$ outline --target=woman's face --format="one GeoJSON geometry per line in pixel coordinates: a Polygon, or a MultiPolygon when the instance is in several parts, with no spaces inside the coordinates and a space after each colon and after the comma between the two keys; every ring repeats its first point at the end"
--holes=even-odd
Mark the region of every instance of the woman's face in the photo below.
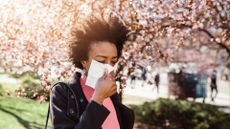
{"type": "Polygon", "coordinates": [[[107,41],[99,41],[101,42],[96,42],[91,44],[89,49],[88,56],[88,60],[82,61],[81,62],[84,68],[85,71],[86,69],[86,73],[88,72],[91,62],[93,59],[101,63],[105,64],[109,64],[113,66],[114,66],[118,59],[118,55],[116,46],[114,46],[116,45],[107,41]]]}

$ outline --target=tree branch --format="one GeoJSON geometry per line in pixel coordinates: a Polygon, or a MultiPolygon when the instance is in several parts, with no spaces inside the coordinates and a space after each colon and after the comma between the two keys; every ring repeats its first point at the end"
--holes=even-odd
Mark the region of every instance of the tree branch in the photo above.
{"type": "MultiPolygon", "coordinates": [[[[209,37],[214,39],[214,41],[213,42],[220,46],[220,47],[224,49],[228,52],[229,57],[230,59],[230,48],[229,47],[224,44],[226,43],[221,42],[217,42],[215,39],[217,38],[213,36],[208,30],[200,28],[196,29],[199,31],[205,32],[209,37]]],[[[192,30],[192,25],[181,24],[171,25],[168,24],[161,27],[162,28],[170,27],[171,26],[172,27],[184,29],[185,28],[191,28],[192,30]]]]}

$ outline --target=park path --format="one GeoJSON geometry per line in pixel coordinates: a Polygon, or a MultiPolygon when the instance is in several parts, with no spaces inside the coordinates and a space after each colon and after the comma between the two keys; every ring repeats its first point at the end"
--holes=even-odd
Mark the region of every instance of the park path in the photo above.
{"type": "MultiPolygon", "coordinates": [[[[137,80],[135,83],[135,85],[131,85],[128,80],[127,86],[123,91],[123,102],[126,104],[141,104],[146,101],[150,101],[155,100],[159,98],[168,98],[168,84],[166,80],[167,80],[167,75],[163,74],[162,76],[161,74],[161,82],[159,88],[159,93],[157,93],[157,91],[154,85],[146,85],[143,87],[141,86],[142,82],[143,81],[137,80]]],[[[222,107],[229,107],[224,109],[230,113],[230,82],[219,80],[217,81],[218,85],[218,88],[219,92],[214,102],[212,100],[211,102],[210,93],[209,83],[207,86],[207,98],[205,99],[205,103],[206,103],[222,107]]],[[[196,102],[202,102],[203,100],[202,98],[198,98],[197,100],[196,98],[196,102]]],[[[170,98],[174,98],[176,97],[170,96],[170,98]]],[[[190,99],[189,97],[189,100],[193,100],[192,98],[190,99]]]]}

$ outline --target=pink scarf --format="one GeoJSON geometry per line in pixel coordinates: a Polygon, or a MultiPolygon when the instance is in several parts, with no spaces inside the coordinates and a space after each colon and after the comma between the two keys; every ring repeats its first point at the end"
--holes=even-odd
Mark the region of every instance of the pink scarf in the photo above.
{"type": "MultiPolygon", "coordinates": [[[[120,129],[120,127],[117,117],[116,111],[112,102],[110,98],[106,98],[103,102],[103,106],[105,106],[110,112],[109,116],[107,117],[102,126],[102,129],[120,129]]],[[[94,89],[86,85],[85,86],[86,79],[87,77],[83,75],[80,80],[81,86],[85,96],[88,101],[90,101],[91,98],[94,92],[94,89]]]]}

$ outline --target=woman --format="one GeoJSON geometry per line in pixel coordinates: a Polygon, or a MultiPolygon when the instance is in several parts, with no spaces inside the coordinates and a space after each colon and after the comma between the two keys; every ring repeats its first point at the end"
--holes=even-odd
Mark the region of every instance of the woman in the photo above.
{"type": "Polygon", "coordinates": [[[109,73],[105,71],[104,75],[99,79],[95,88],[95,89],[90,87],[85,84],[87,75],[92,59],[105,64],[109,64],[113,66],[117,61],[121,54],[124,44],[127,39],[127,35],[128,31],[126,27],[115,17],[111,17],[106,20],[100,17],[92,16],[87,20],[85,21],[83,25],[74,31],[70,43],[70,51],[69,55],[71,60],[75,66],[84,70],[85,71],[82,75],[79,73],[77,71],[73,77],[72,81],[67,84],[65,83],[58,83],[52,88],[50,108],[51,113],[52,125],[54,129],[124,129],[132,129],[134,122],[134,115],[133,111],[120,103],[118,96],[120,96],[116,92],[116,85],[115,80],[114,73],[109,73]]]}

